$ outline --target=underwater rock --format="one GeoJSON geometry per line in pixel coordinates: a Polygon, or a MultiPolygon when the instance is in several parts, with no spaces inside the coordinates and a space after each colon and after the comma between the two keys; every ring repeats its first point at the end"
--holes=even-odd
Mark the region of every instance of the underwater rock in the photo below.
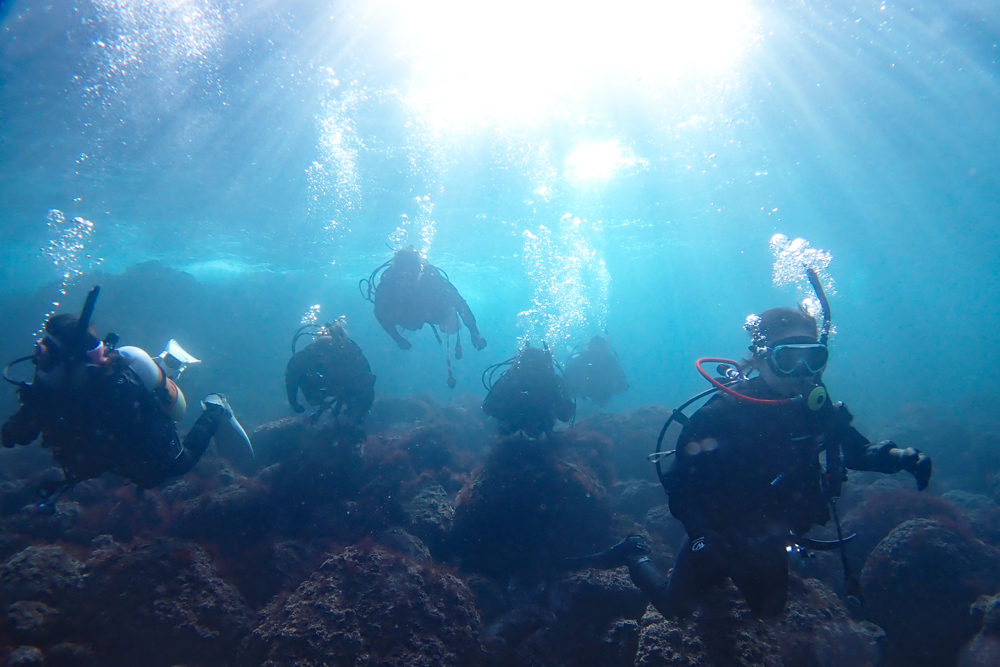
{"type": "Polygon", "coordinates": [[[959,649],[974,636],[979,628],[975,616],[970,613],[970,606],[982,595],[991,595],[1000,590],[1000,551],[981,542],[970,535],[932,520],[913,519],[895,528],[870,555],[861,574],[861,582],[871,619],[885,629],[894,647],[910,665],[952,665],[959,649]]]}
{"type": "Polygon", "coordinates": [[[41,667],[45,662],[44,654],[38,647],[32,646],[20,646],[11,652],[8,656],[5,665],[9,667],[41,667]]]}
{"type": "Polygon", "coordinates": [[[431,553],[422,540],[398,527],[392,527],[377,534],[376,539],[379,544],[417,562],[432,562],[431,553]]]}
{"type": "Polygon", "coordinates": [[[492,576],[535,575],[561,566],[564,559],[597,552],[612,544],[610,499],[592,469],[569,461],[580,459],[559,434],[533,441],[517,434],[500,440],[473,481],[459,494],[452,537],[453,548],[467,569],[492,576]]]}
{"type": "Polygon", "coordinates": [[[871,623],[852,620],[847,609],[823,583],[813,579],[802,580],[794,576],[789,581],[789,596],[785,611],[775,618],[760,618],[752,614],[734,586],[713,592],[695,613],[683,620],[667,620],[650,606],[640,622],[641,630],[638,652],[634,663],[636,667],[750,667],[788,665],[835,667],[851,667],[881,664],[885,632],[871,623]]]}
{"type": "Polygon", "coordinates": [[[59,611],[40,601],[28,600],[20,600],[12,604],[7,608],[6,617],[15,634],[28,638],[40,638],[49,633],[54,627],[59,616],[59,611]]]}
{"type": "Polygon", "coordinates": [[[262,468],[272,464],[295,456],[311,437],[307,419],[302,416],[295,416],[268,422],[257,427],[251,434],[251,440],[257,464],[262,468]]]}
{"type": "Polygon", "coordinates": [[[266,609],[242,652],[240,664],[245,666],[288,667],[352,664],[392,667],[454,667],[474,663],[480,651],[477,639],[480,622],[471,591],[458,577],[428,565],[423,565],[378,546],[368,548],[350,547],[328,558],[319,569],[287,599],[266,609]]]}
{"type": "Polygon", "coordinates": [[[207,540],[225,544],[231,548],[261,540],[271,527],[275,518],[273,500],[265,486],[250,480],[244,480],[218,489],[208,495],[187,501],[172,527],[172,533],[190,539],[207,540]]]}
{"type": "MultiPolygon", "coordinates": [[[[619,413],[602,413],[578,422],[575,428],[597,432],[610,439],[613,444],[613,458],[619,477],[623,479],[640,479],[659,485],[654,466],[649,462],[647,455],[654,451],[659,433],[670,414],[669,410],[660,406],[644,406],[635,410],[619,413]]],[[[667,450],[673,449],[676,437],[671,431],[665,439],[663,448],[667,450]]]]}
{"type": "MultiPolygon", "coordinates": [[[[519,589],[512,584],[506,587],[507,607],[497,615],[495,601],[487,601],[486,606],[494,608],[492,617],[481,638],[491,664],[521,667],[549,665],[600,666],[632,664],[638,643],[638,621],[648,605],[644,595],[632,583],[625,568],[605,571],[589,569],[562,575],[553,581],[519,589]]],[[[476,587],[478,598],[481,587],[476,587]]]]}
{"type": "Polygon", "coordinates": [[[618,513],[631,515],[635,521],[640,522],[652,508],[666,502],[666,497],[662,485],[644,480],[631,479],[613,485],[610,490],[614,510],[618,513]]]}
{"type": "Polygon", "coordinates": [[[79,589],[83,581],[83,565],[59,546],[49,545],[28,547],[11,557],[0,566],[0,601],[8,605],[21,600],[30,600],[43,602],[50,605],[59,605],[68,594],[79,589]]]}
{"type": "Polygon", "coordinates": [[[935,520],[945,524],[959,527],[963,531],[972,531],[961,510],[949,501],[926,492],[899,489],[892,486],[876,484],[864,489],[861,494],[861,501],[841,519],[845,536],[855,532],[858,536],[847,544],[847,553],[853,562],[863,563],[871,552],[893,529],[906,521],[917,518],[935,520]]]}
{"type": "Polygon", "coordinates": [[[430,480],[420,488],[413,498],[403,503],[402,509],[407,521],[407,526],[412,533],[423,540],[433,551],[439,553],[444,550],[454,524],[455,507],[444,487],[435,480],[430,480]]]}
{"type": "Polygon", "coordinates": [[[942,494],[941,497],[966,511],[976,511],[990,508],[997,505],[988,497],[981,494],[971,493],[960,490],[953,490],[942,494]]]}
{"type": "Polygon", "coordinates": [[[621,618],[640,620],[644,614],[648,603],[645,595],[633,584],[626,568],[622,567],[610,570],[588,569],[573,573],[560,580],[556,586],[559,605],[567,610],[560,615],[569,619],[572,625],[577,626],[590,624],[598,626],[606,625],[609,621],[621,618]]]}
{"type": "Polygon", "coordinates": [[[957,660],[958,667],[994,667],[1000,664],[1000,594],[990,597],[982,596],[972,607],[973,615],[982,618],[982,628],[975,638],[962,649],[957,660]]]}
{"type": "Polygon", "coordinates": [[[371,430],[375,432],[397,428],[408,431],[413,424],[431,421],[438,411],[432,398],[421,396],[409,396],[407,397],[380,397],[375,399],[366,422],[371,430]]]}
{"type": "Polygon", "coordinates": [[[215,564],[221,576],[236,586],[249,606],[254,610],[258,610],[272,601],[276,596],[289,594],[319,566],[328,544],[316,544],[300,539],[289,539],[276,542],[266,539],[252,544],[248,548],[234,549],[222,544],[215,558],[215,564]]]}
{"type": "Polygon", "coordinates": [[[241,596],[234,587],[220,579],[208,554],[197,545],[172,538],[162,538],[152,542],[140,542],[130,550],[107,543],[86,565],[87,576],[72,614],[81,624],[81,633],[100,653],[100,664],[136,664],[165,667],[176,664],[213,666],[230,664],[241,641],[250,631],[251,616],[241,596]]]}
{"type": "Polygon", "coordinates": [[[45,662],[46,667],[97,667],[98,664],[91,649],[84,645],[68,642],[63,642],[48,649],[45,662]]]}

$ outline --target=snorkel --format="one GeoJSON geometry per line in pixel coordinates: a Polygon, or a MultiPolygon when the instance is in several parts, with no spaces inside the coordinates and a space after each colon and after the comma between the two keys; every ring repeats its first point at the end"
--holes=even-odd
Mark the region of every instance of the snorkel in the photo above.
{"type": "MultiPolygon", "coordinates": [[[[2,376],[5,381],[19,388],[31,386],[31,382],[12,378],[9,374],[12,368],[27,361],[32,361],[36,366],[40,366],[40,355],[53,353],[48,350],[64,347],[67,343],[60,344],[53,335],[47,335],[45,339],[37,343],[35,353],[18,358],[9,363],[4,369],[2,376]]],[[[71,337],[80,341],[87,334],[101,289],[100,286],[95,286],[89,291],[71,337]]],[[[106,348],[104,341],[98,341],[97,345],[88,350],[77,351],[92,364],[99,364],[103,362],[106,348]]]]}
{"type": "MultiPolygon", "coordinates": [[[[696,367],[699,373],[709,381],[715,389],[722,391],[742,401],[760,405],[783,405],[804,400],[811,411],[817,411],[828,402],[828,392],[822,384],[815,384],[808,394],[778,399],[762,399],[741,394],[730,387],[734,380],[747,379],[741,370],[741,366],[737,361],[721,358],[701,358],[696,361],[696,367]],[[703,368],[701,364],[710,362],[719,363],[720,373],[725,375],[730,381],[727,385],[714,378],[703,368]]],[[[809,267],[805,267],[806,274],[822,310],[823,321],[818,342],[823,346],[827,345],[832,326],[832,318],[829,304],[817,272],[809,267]]],[[[755,356],[762,356],[768,349],[766,337],[760,329],[761,317],[751,314],[744,327],[752,336],[751,350],[755,356]]]]}

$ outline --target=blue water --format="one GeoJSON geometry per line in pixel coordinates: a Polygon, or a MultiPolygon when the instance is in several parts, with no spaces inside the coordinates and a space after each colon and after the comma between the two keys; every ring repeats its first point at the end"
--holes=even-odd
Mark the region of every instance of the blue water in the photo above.
{"type": "MultiPolygon", "coordinates": [[[[539,12],[503,3],[488,22],[454,11],[455,26],[442,30],[442,14],[381,2],[200,3],[155,1],[3,2],[0,12],[0,298],[9,299],[41,289],[54,301],[61,281],[80,293],[91,269],[116,274],[150,258],[195,276],[204,290],[245,290],[241,310],[195,328],[184,323],[183,304],[170,332],[201,357],[210,346],[242,350],[189,374],[194,384],[223,388],[255,408],[256,421],[288,414],[280,384],[289,338],[310,306],[321,305],[321,319],[343,314],[377,375],[379,396],[427,391],[442,400],[485,393],[478,381],[483,368],[544,337],[563,358],[574,345],[607,328],[633,386],[612,408],[676,403],[704,387],[692,364],[698,356],[739,357],[748,343],[741,325],[748,314],[808,297],[804,283],[776,286],[770,240],[778,232],[830,254],[826,278],[836,327],[827,384],[868,424],[881,424],[914,402],[970,418],[997,405],[991,388],[998,361],[998,223],[1000,219],[1000,5],[984,0],[913,3],[729,2],[695,26],[679,2],[648,16],[631,4],[630,25],[608,19],[610,48],[584,19],[600,5],[539,12]],[[454,364],[460,387],[452,393],[444,386],[443,353],[428,330],[410,335],[414,349],[404,353],[380,330],[356,286],[397,247],[411,243],[448,272],[476,314],[490,347],[454,364]],[[67,223],[49,224],[52,209],[94,223],[77,248],[45,254],[67,223]],[[436,75],[482,58],[483,76],[441,84],[436,75]],[[419,50],[453,38],[456,46],[435,62],[419,50]],[[714,67],[699,66],[737,41],[738,51],[714,67]],[[735,6],[746,13],[736,26],[726,18],[735,6]]],[[[3,350],[28,350],[38,320],[2,330],[3,350]]],[[[163,303],[137,305],[133,318],[151,318],[163,303]]]]}

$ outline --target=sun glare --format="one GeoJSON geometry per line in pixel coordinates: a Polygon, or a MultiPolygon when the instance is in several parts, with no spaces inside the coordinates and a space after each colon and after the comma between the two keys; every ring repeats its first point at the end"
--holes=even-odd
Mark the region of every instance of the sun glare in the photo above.
{"type": "Polygon", "coordinates": [[[612,1],[576,0],[511,0],[486,2],[473,0],[392,0],[398,56],[412,67],[415,79],[412,94],[416,102],[447,122],[541,118],[555,106],[581,100],[605,85],[639,84],[657,92],[691,78],[701,82],[728,76],[755,37],[757,17],[748,0],[622,0],[612,1]]]}
{"type": "Polygon", "coordinates": [[[576,149],[567,157],[565,175],[570,179],[577,182],[588,181],[601,181],[610,179],[615,173],[624,168],[634,167],[645,162],[634,155],[628,149],[623,149],[617,141],[585,144],[576,149]]]}

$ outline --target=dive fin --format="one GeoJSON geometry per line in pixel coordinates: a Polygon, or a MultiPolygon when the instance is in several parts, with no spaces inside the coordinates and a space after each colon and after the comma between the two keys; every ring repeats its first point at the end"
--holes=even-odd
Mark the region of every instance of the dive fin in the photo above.
{"type": "Polygon", "coordinates": [[[175,339],[170,339],[165,350],[157,357],[159,364],[163,370],[165,375],[171,379],[177,379],[188,366],[200,364],[202,362],[188,353],[179,345],[175,339]]]}

